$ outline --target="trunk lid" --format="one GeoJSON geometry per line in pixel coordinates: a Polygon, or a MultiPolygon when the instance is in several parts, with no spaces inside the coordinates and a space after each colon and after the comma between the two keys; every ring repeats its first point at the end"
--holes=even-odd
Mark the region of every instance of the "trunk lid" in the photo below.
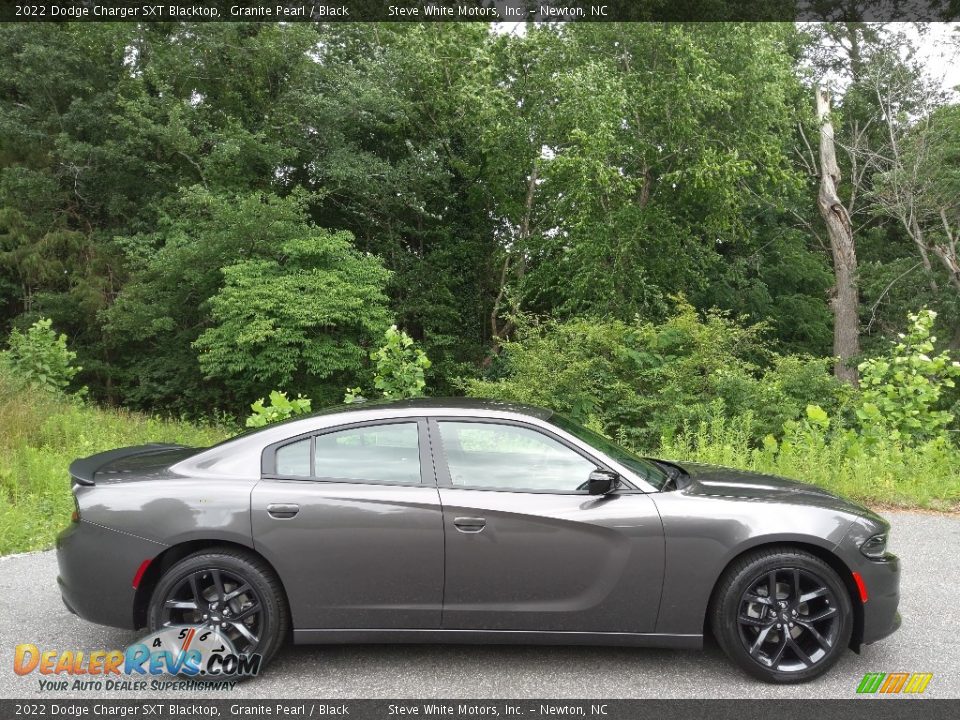
{"type": "Polygon", "coordinates": [[[69,472],[74,481],[82,485],[136,481],[158,476],[171,465],[195,453],[197,449],[171,444],[152,443],[143,445],[121,448],[93,455],[73,461],[69,467],[69,472]]]}

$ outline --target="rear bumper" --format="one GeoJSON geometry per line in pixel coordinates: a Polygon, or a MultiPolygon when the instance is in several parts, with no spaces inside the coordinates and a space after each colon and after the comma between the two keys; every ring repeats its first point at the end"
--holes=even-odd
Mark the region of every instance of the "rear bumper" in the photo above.
{"type": "Polygon", "coordinates": [[[862,605],[864,618],[862,644],[870,644],[876,642],[890,635],[900,627],[902,619],[898,610],[900,595],[899,589],[900,581],[900,565],[898,557],[888,553],[880,560],[865,560],[857,569],[863,577],[868,593],[868,601],[862,605]]]}
{"type": "Polygon", "coordinates": [[[100,624],[135,630],[134,604],[137,593],[131,582],[144,559],[151,559],[164,550],[165,546],[81,520],[61,532],[56,542],[59,575],[57,579],[63,602],[70,611],[83,619],[100,624]]]}

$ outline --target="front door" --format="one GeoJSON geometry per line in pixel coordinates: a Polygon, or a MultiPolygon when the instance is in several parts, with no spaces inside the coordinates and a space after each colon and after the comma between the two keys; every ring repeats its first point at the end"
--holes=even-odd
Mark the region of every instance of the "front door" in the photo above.
{"type": "Polygon", "coordinates": [[[604,496],[590,496],[585,489],[589,472],[603,465],[544,429],[505,421],[466,421],[450,418],[429,421],[438,468],[446,545],[443,629],[599,632],[654,632],[660,597],[664,557],[662,524],[654,503],[645,493],[627,489],[604,496]]]}
{"type": "Polygon", "coordinates": [[[440,627],[443,584],[443,537],[442,518],[424,420],[406,419],[341,427],[281,443],[266,452],[264,477],[252,492],[252,529],[256,549],[272,563],[285,587],[296,629],[373,629],[394,628],[435,629],[440,627]]]}

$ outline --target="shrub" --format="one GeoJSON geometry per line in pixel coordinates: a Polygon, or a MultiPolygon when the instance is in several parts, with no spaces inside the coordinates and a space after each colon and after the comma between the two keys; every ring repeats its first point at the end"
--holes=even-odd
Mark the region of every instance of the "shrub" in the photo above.
{"type": "Polygon", "coordinates": [[[311,400],[298,394],[293,400],[288,399],[286,393],[275,390],[269,394],[270,404],[265,406],[263,397],[259,399],[250,406],[253,412],[246,420],[245,425],[251,428],[263,427],[269,424],[282,421],[294,416],[311,412],[311,400]]]}
{"type": "Polygon", "coordinates": [[[675,313],[663,323],[578,319],[565,322],[541,322],[521,317],[517,336],[506,344],[487,378],[464,382],[467,395],[499,398],[548,406],[580,422],[597,421],[605,433],[638,448],[655,448],[662,436],[670,437],[685,426],[718,417],[733,417],[753,412],[751,440],[757,444],[766,433],[779,432],[786,420],[798,418],[807,402],[818,400],[832,408],[841,404],[842,386],[828,374],[829,361],[800,356],[779,357],[770,351],[764,339],[765,325],[747,325],[716,310],[700,315],[687,303],[678,299],[675,313]]]}
{"type": "Polygon", "coordinates": [[[960,363],[952,360],[948,352],[944,351],[932,357],[936,340],[931,331],[937,313],[925,308],[918,313],[908,315],[909,327],[905,334],[901,333],[885,355],[867,360],[859,365],[862,394],[855,414],[860,427],[870,440],[887,435],[895,440],[911,443],[942,436],[954,419],[952,413],[942,407],[944,390],[955,386],[954,378],[960,376],[960,363]]]}
{"type": "MultiPolygon", "coordinates": [[[[421,396],[426,385],[424,371],[431,366],[431,362],[424,352],[416,346],[414,341],[406,332],[398,330],[396,325],[391,325],[384,334],[384,344],[369,355],[374,364],[374,388],[386,399],[401,399],[421,396]]],[[[345,403],[363,401],[362,387],[347,388],[344,398],[345,403]]]]}
{"type": "Polygon", "coordinates": [[[8,343],[10,348],[5,354],[6,363],[15,378],[33,387],[55,392],[64,392],[81,367],[73,364],[77,354],[68,349],[66,335],[54,332],[51,319],[40,318],[25,333],[16,328],[11,332],[8,343]]]}
{"type": "Polygon", "coordinates": [[[751,446],[750,439],[756,432],[751,414],[732,419],[717,417],[685,428],[672,438],[665,438],[657,456],[680,461],[693,461],[732,467],[806,481],[860,502],[905,507],[921,507],[951,511],[960,507],[960,452],[942,437],[908,445],[887,437],[864,443],[855,432],[835,427],[834,421],[819,408],[812,406],[803,418],[790,424],[781,440],[767,435],[761,447],[751,446]]]}

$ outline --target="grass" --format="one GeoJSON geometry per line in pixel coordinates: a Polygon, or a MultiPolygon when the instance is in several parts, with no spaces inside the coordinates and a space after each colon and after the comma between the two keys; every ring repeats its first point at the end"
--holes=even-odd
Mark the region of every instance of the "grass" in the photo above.
{"type": "MultiPolygon", "coordinates": [[[[207,447],[229,435],[227,428],[161,419],[118,409],[102,409],[43,393],[11,390],[0,374],[0,555],[50,547],[58,531],[68,523],[73,506],[67,469],[72,459],[115,448],[155,441],[207,447]]],[[[751,447],[750,430],[743,422],[717,420],[682,433],[653,453],[662,457],[703,462],[790,477],[809,482],[868,505],[946,511],[960,511],[960,450],[945,442],[933,442],[911,448],[887,441],[867,451],[854,452],[842,439],[807,438],[804,442],[760,448],[751,447]]]]}
{"type": "Polygon", "coordinates": [[[199,426],[185,422],[160,419],[118,409],[101,409],[44,393],[14,390],[0,375],[0,555],[50,547],[58,531],[68,523],[73,507],[67,466],[76,458],[119,447],[154,442],[173,442],[191,446],[206,446],[221,440],[229,434],[226,429],[214,426],[199,426]]]}
{"type": "Polygon", "coordinates": [[[742,422],[719,419],[687,430],[672,440],[665,440],[657,452],[661,457],[721,465],[769,474],[779,475],[811,483],[866,505],[908,509],[926,509],[950,512],[960,511],[960,450],[945,440],[931,441],[911,447],[890,441],[882,441],[868,448],[840,436],[807,435],[794,438],[792,442],[775,444],[762,448],[751,447],[748,419],[742,422]]]}

